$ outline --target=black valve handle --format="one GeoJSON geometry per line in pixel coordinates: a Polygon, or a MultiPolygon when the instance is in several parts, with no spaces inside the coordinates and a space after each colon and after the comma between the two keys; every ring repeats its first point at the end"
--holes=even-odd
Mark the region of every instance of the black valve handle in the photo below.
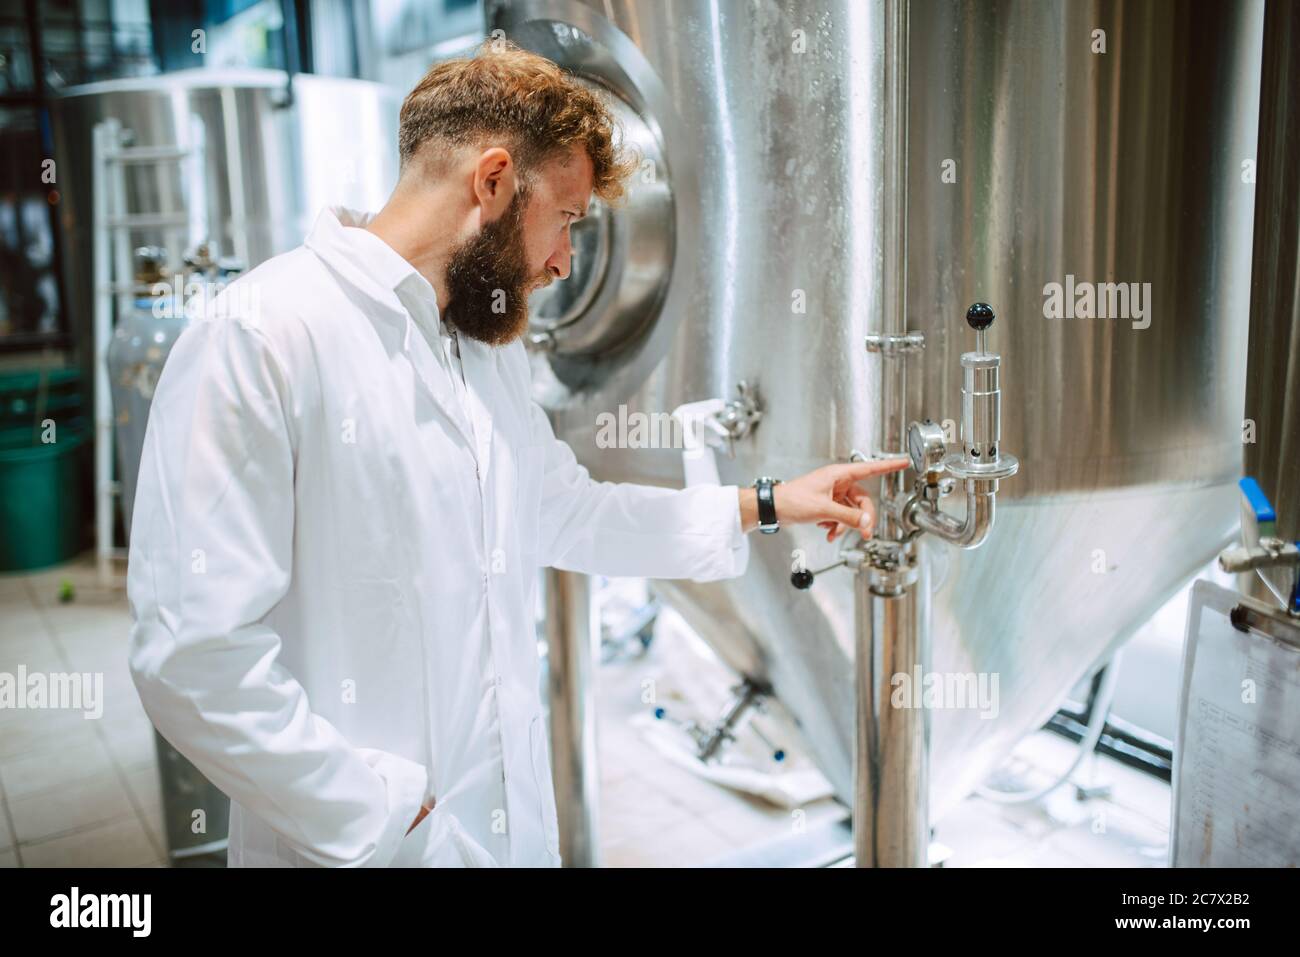
{"type": "Polygon", "coordinates": [[[800,568],[791,573],[791,583],[796,589],[807,590],[813,585],[815,576],[845,565],[846,559],[842,558],[835,562],[814,572],[806,568],[800,568]]]}
{"type": "Polygon", "coordinates": [[[984,331],[993,324],[995,317],[994,311],[988,303],[976,302],[969,307],[966,314],[966,320],[971,327],[977,331],[984,331]]]}

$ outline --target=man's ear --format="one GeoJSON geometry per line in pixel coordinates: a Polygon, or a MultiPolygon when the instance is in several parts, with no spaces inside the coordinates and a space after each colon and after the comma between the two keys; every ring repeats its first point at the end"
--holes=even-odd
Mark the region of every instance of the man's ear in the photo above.
{"type": "Polygon", "coordinates": [[[479,156],[474,169],[473,187],[475,198],[482,210],[482,222],[489,222],[498,218],[509,205],[515,194],[517,184],[516,179],[517,170],[510,153],[502,147],[492,147],[482,152],[479,156]]]}

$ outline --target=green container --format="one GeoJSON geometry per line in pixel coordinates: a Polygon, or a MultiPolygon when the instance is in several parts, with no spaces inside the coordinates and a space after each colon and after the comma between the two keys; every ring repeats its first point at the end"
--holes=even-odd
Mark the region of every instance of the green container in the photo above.
{"type": "Polygon", "coordinates": [[[41,392],[45,389],[40,411],[43,418],[51,418],[61,423],[82,414],[81,379],[80,371],[75,368],[53,368],[44,370],[30,369],[0,373],[0,431],[25,426],[30,427],[37,412],[37,405],[42,402],[41,392]]]}
{"type": "Polygon", "coordinates": [[[0,428],[0,572],[31,570],[63,562],[77,555],[88,543],[87,529],[89,428],[84,419],[75,418],[56,423],[55,442],[44,443],[31,426],[0,428]]]}

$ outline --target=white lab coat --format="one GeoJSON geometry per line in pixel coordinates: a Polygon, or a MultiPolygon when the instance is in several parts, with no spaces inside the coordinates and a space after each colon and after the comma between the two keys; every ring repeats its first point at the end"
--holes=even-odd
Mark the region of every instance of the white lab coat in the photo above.
{"type": "Polygon", "coordinates": [[[339,208],[322,212],[305,245],[259,266],[226,290],[176,344],[157,385],[142,456],[129,556],[128,593],[134,619],[129,663],[145,709],[158,730],[232,800],[228,860],[232,866],[556,866],[561,862],[533,613],[539,566],[610,575],[713,580],[742,574],[749,556],[733,485],[674,490],[593,482],[531,398],[529,365],[520,342],[497,349],[460,337],[469,422],[443,359],[434,354],[394,290],[401,282],[424,281],[392,250],[377,258],[372,236],[344,226],[366,218],[339,208]],[[409,836],[404,832],[429,796],[437,807],[409,836]]]}

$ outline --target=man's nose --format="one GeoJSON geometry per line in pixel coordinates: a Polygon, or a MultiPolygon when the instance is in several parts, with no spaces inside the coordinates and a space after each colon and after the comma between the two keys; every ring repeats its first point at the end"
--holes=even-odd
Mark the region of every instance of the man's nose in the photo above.
{"type": "Polygon", "coordinates": [[[571,269],[572,247],[568,236],[568,232],[566,229],[561,245],[547,262],[546,267],[548,272],[556,278],[562,280],[569,277],[571,269]]]}

